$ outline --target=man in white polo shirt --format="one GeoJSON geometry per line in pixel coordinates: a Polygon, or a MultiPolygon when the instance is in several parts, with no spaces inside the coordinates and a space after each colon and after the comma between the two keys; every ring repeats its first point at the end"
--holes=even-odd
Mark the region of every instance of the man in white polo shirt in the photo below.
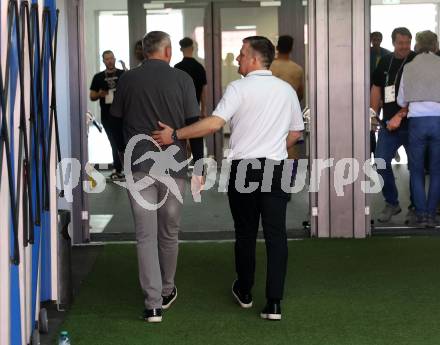
{"type": "Polygon", "coordinates": [[[251,292],[254,283],[256,239],[261,215],[267,253],[266,305],[261,314],[262,319],[281,320],[280,302],[282,298],[287,264],[286,207],[289,195],[281,189],[281,178],[284,162],[287,157],[287,148],[293,145],[300,136],[304,127],[298,98],[293,88],[287,83],[273,76],[269,68],[274,58],[275,48],[267,38],[259,36],[244,38],[240,54],[237,58],[239,65],[239,73],[246,78],[231,82],[212,115],[192,125],[176,130],[162,123],[158,123],[164,130],[153,132],[153,138],[161,145],[168,145],[178,140],[205,136],[221,129],[228,120],[231,126],[230,146],[232,163],[228,191],[228,196],[236,233],[235,258],[237,277],[233,284],[232,293],[243,308],[251,308],[253,302],[251,292]]]}

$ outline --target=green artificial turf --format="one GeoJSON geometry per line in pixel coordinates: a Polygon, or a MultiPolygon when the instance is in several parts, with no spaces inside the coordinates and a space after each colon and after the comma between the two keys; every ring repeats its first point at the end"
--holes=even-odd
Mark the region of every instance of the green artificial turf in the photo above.
{"type": "Polygon", "coordinates": [[[92,272],[83,286],[62,328],[69,331],[73,345],[148,344],[188,344],[231,345],[236,344],[299,345],[303,344],[330,345],[440,344],[440,238],[378,238],[365,240],[309,240],[289,242],[289,263],[285,295],[282,305],[283,320],[277,323],[259,319],[259,313],[264,303],[265,267],[264,243],[258,243],[256,285],[253,292],[254,307],[247,310],[240,309],[231,298],[230,287],[234,276],[233,243],[217,243],[181,244],[178,271],[176,279],[179,296],[172,308],[165,312],[162,324],[148,324],[137,319],[144,308],[137,277],[137,259],[134,245],[107,245],[98,259],[92,272]]]}

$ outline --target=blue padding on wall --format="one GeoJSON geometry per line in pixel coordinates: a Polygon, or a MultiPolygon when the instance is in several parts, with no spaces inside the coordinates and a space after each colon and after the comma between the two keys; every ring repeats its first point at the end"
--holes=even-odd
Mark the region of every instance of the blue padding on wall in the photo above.
{"type": "MultiPolygon", "coordinates": [[[[16,114],[15,109],[15,102],[16,96],[15,92],[17,85],[17,80],[19,71],[18,62],[18,53],[17,46],[19,42],[17,43],[15,21],[18,19],[14,17],[12,38],[11,43],[11,49],[9,53],[9,71],[10,75],[9,98],[10,111],[9,118],[9,136],[10,140],[12,171],[12,176],[15,176],[15,135],[14,131],[15,127],[14,115],[16,114]]],[[[11,296],[10,321],[10,327],[11,337],[10,341],[11,345],[17,345],[21,344],[21,307],[20,294],[19,271],[18,266],[11,264],[10,267],[10,292],[11,296]]],[[[10,226],[10,253],[14,253],[14,231],[12,226],[10,226]]],[[[11,225],[15,221],[11,215],[11,225]]],[[[15,179],[13,182],[13,188],[16,188],[15,179]]],[[[11,200],[11,204],[15,202],[15,200],[11,200]]]]}
{"type": "MultiPolygon", "coordinates": [[[[31,269],[31,314],[25,317],[33,320],[39,309],[38,300],[45,301],[52,299],[51,242],[51,215],[45,202],[49,196],[43,197],[47,188],[45,177],[43,173],[43,146],[48,156],[50,152],[49,142],[50,104],[50,48],[55,30],[56,12],[56,2],[52,0],[45,0],[43,6],[50,9],[51,29],[50,33],[47,25],[44,29],[39,21],[40,34],[45,35],[44,57],[40,62],[41,52],[36,39],[34,43],[35,56],[32,62],[34,84],[31,91],[35,95],[41,90],[41,98],[34,96],[35,122],[42,126],[43,138],[36,137],[32,127],[29,135],[30,157],[30,175],[32,191],[32,220],[40,219],[40,224],[30,224],[34,231],[34,241],[31,245],[31,267],[25,269],[31,269]],[[36,190],[40,190],[37,197],[36,190]],[[41,292],[39,297],[37,291],[41,292]]],[[[8,58],[9,84],[4,86],[9,90],[8,96],[9,110],[7,114],[1,114],[8,123],[10,152],[7,158],[11,158],[11,173],[14,178],[12,191],[16,194],[17,187],[15,181],[20,181],[23,176],[16,176],[20,171],[20,162],[18,166],[15,161],[15,152],[19,144],[19,139],[16,135],[16,130],[19,112],[15,105],[17,98],[15,90],[20,87],[19,82],[19,50],[21,42],[17,39],[15,29],[15,22],[12,26],[13,33],[8,58]]],[[[20,286],[24,285],[20,280],[20,266],[11,262],[9,267],[10,279],[10,298],[8,308],[10,320],[10,338],[8,344],[13,345],[22,345],[23,327],[28,327],[22,324],[21,307],[26,303],[19,298],[30,291],[20,291],[20,286]]],[[[11,257],[14,253],[14,241],[16,233],[14,233],[14,225],[16,221],[11,210],[9,215],[11,224],[9,229],[10,245],[11,257]]],[[[25,187],[21,186],[20,195],[14,196],[19,200],[25,187]]],[[[18,217],[22,218],[27,210],[22,209],[18,217]]],[[[24,55],[25,65],[29,63],[28,56],[24,55]]],[[[11,195],[11,205],[15,205],[16,201],[11,195]]],[[[2,42],[1,48],[6,50],[6,42],[2,42]]],[[[31,0],[32,4],[38,4],[38,0],[31,0]]],[[[0,22],[2,29],[8,24],[0,22]]],[[[52,185],[57,181],[52,180],[47,181],[52,185]]],[[[30,105],[29,100],[25,100],[26,106],[30,105]]],[[[23,234],[20,230],[19,237],[23,239],[23,234]]],[[[22,256],[19,264],[24,265],[22,256]]],[[[31,25],[37,24],[31,19],[31,25]]],[[[0,0],[4,4],[8,0],[0,0]]],[[[33,329],[35,325],[33,321],[31,326],[33,329]]],[[[30,339],[26,339],[26,343],[30,343],[30,339]]],[[[56,159],[55,155],[49,159],[56,159]]],[[[14,21],[19,19],[14,16],[14,21]]]]}
{"type": "Polygon", "coordinates": [[[19,279],[19,275],[18,266],[14,265],[11,265],[11,328],[10,326],[11,332],[11,345],[21,345],[21,318],[20,305],[21,307],[20,298],[19,279]]]}
{"type": "MultiPolygon", "coordinates": [[[[50,134],[49,129],[50,99],[49,101],[50,55],[50,44],[51,46],[54,31],[56,18],[56,12],[55,1],[46,0],[44,6],[50,8],[51,24],[51,32],[49,32],[49,24],[47,21],[43,34],[45,38],[45,44],[42,70],[43,84],[43,114],[45,133],[45,143],[48,155],[51,149],[48,146],[48,142],[50,134]]],[[[51,299],[52,290],[51,281],[51,260],[50,221],[50,213],[44,211],[42,221],[42,241],[41,264],[41,300],[46,301],[51,299]]]]}

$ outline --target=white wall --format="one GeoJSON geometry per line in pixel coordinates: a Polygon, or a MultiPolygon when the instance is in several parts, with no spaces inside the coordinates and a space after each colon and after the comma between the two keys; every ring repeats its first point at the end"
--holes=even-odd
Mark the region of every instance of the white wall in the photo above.
{"type": "Polygon", "coordinates": [[[439,5],[431,2],[426,1],[426,3],[413,4],[387,5],[371,5],[371,32],[376,31],[380,31],[383,35],[382,47],[392,51],[394,50],[392,43],[391,36],[392,31],[397,27],[407,27],[412,34],[413,38],[412,43],[413,48],[415,44],[415,36],[417,32],[425,30],[430,30],[434,32],[439,33],[438,17],[439,5]]]}
{"type": "Polygon", "coordinates": [[[70,157],[71,150],[70,131],[70,112],[69,77],[68,61],[69,57],[67,34],[67,18],[65,10],[65,0],[57,0],[57,6],[60,11],[59,17],[58,36],[57,62],[56,71],[57,95],[57,103],[58,119],[61,148],[62,157],[70,157]]]}
{"type": "MultiPolygon", "coordinates": [[[[57,0],[57,7],[60,11],[59,15],[58,36],[57,58],[56,73],[57,99],[57,107],[60,145],[62,158],[71,158],[71,129],[70,125],[71,121],[70,106],[69,79],[69,52],[67,34],[67,17],[65,7],[66,0],[57,0]]],[[[58,208],[71,210],[72,205],[60,198],[58,208]]]]}

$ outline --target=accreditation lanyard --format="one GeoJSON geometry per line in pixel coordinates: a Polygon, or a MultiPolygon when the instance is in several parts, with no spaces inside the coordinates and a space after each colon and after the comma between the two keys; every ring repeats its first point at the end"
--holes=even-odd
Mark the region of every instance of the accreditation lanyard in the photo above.
{"type": "Polygon", "coordinates": [[[105,104],[110,105],[113,103],[114,97],[114,93],[116,89],[116,84],[115,79],[118,79],[117,75],[116,70],[114,72],[110,72],[106,70],[105,73],[105,80],[108,86],[107,94],[105,97],[105,104]]]}
{"type": "Polygon", "coordinates": [[[385,87],[384,92],[385,90],[385,98],[384,102],[387,103],[392,103],[396,101],[396,83],[398,76],[401,71],[407,60],[407,56],[401,64],[396,74],[393,82],[392,85],[388,85],[389,81],[390,70],[392,66],[392,64],[394,60],[394,55],[393,55],[387,72],[386,75],[385,83],[385,87]]]}

